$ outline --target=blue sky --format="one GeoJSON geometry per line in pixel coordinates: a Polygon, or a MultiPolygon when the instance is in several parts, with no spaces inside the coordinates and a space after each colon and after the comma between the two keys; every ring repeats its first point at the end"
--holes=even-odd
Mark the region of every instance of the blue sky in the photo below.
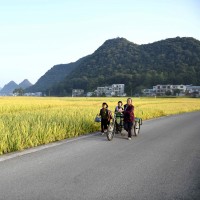
{"type": "Polygon", "coordinates": [[[141,44],[145,44],[160,40],[179,36],[182,37],[193,37],[200,40],[200,0],[5,0],[0,0],[0,87],[2,87],[7,83],[12,80],[19,83],[26,78],[34,83],[47,71],[56,64],[73,62],[82,57],[92,53],[108,39],[119,37],[123,37],[134,43],[141,44]]]}

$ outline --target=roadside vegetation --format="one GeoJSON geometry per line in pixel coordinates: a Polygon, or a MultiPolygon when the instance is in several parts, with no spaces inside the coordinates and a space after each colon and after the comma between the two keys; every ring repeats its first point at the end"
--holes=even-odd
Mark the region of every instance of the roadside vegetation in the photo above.
{"type": "MultiPolygon", "coordinates": [[[[20,97],[0,97],[0,154],[21,150],[32,147],[68,138],[76,137],[80,135],[91,133],[100,129],[100,124],[94,122],[94,118],[99,111],[103,102],[107,102],[109,106],[109,109],[113,111],[119,100],[126,102],[126,98],[68,98],[20,97]]],[[[190,112],[200,110],[200,99],[190,98],[133,98],[133,102],[135,107],[135,115],[142,118],[145,120],[173,114],[177,114],[186,112],[190,112]]]]}

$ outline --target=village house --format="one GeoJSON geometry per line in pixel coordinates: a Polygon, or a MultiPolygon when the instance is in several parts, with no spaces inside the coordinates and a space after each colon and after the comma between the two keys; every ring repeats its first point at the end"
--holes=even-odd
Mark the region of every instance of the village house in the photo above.
{"type": "Polygon", "coordinates": [[[172,95],[181,96],[190,95],[194,93],[195,93],[197,97],[200,93],[200,86],[184,85],[183,84],[179,85],[172,85],[170,84],[164,85],[158,84],[160,85],[153,86],[153,89],[143,89],[142,91],[143,95],[148,96],[159,96],[172,95]]]}
{"type": "Polygon", "coordinates": [[[194,86],[190,85],[186,87],[186,94],[190,96],[199,97],[200,97],[200,86],[194,86]]]}
{"type": "Polygon", "coordinates": [[[170,94],[174,95],[175,94],[181,95],[185,95],[186,87],[187,86],[180,84],[182,85],[173,85],[170,84],[166,85],[159,85],[153,86],[153,90],[156,95],[163,96],[167,94],[167,93],[170,94]]]}
{"type": "Polygon", "coordinates": [[[77,97],[84,96],[84,90],[82,89],[73,89],[72,92],[72,97],[77,97]]]}
{"type": "Polygon", "coordinates": [[[97,87],[97,88],[96,92],[97,96],[104,96],[102,95],[109,96],[126,96],[125,92],[124,94],[125,85],[123,84],[112,84],[111,86],[97,87]]]}

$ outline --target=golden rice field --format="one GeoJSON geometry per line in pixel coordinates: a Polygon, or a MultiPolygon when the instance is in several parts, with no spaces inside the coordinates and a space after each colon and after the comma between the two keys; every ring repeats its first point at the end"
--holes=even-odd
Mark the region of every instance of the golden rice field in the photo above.
{"type": "MultiPolygon", "coordinates": [[[[94,122],[94,118],[99,111],[101,107],[102,102],[107,102],[109,106],[109,109],[113,111],[119,100],[126,102],[126,98],[61,98],[27,97],[0,97],[0,154],[1,154],[24,149],[68,138],[76,137],[80,135],[87,134],[95,131],[100,130],[100,124],[94,122]]],[[[144,119],[143,120],[167,115],[200,110],[200,99],[184,98],[133,98],[133,103],[135,107],[135,115],[144,119]]]]}

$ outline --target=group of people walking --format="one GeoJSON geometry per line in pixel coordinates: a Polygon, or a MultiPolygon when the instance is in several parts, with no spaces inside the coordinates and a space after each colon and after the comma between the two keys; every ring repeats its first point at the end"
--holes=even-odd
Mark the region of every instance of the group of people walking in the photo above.
{"type": "MultiPolygon", "coordinates": [[[[134,107],[132,103],[132,99],[128,97],[127,102],[124,106],[124,108],[122,101],[119,101],[117,107],[116,105],[115,112],[117,112],[122,113],[124,118],[124,128],[128,133],[128,139],[131,140],[132,134],[132,129],[134,121],[134,107]]],[[[99,114],[101,117],[101,130],[102,134],[105,132],[107,132],[108,126],[110,123],[111,118],[112,120],[112,114],[110,110],[108,110],[108,105],[105,101],[102,105],[102,107],[99,114]]]]}

